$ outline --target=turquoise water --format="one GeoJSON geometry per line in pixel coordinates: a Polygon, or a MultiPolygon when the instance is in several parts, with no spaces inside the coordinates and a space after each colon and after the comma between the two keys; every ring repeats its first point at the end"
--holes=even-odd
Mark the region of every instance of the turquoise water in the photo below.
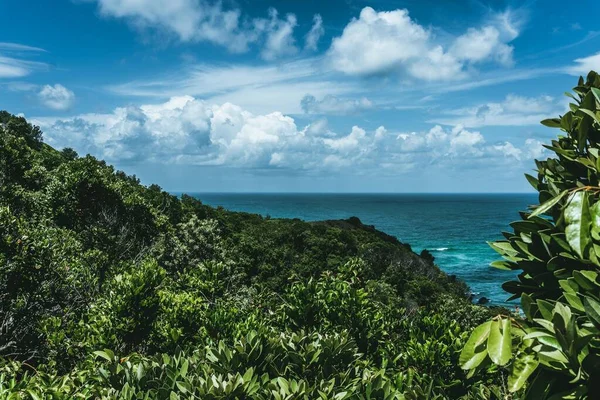
{"type": "Polygon", "coordinates": [[[485,242],[501,239],[501,230],[510,230],[509,223],[519,219],[518,212],[537,202],[537,194],[531,194],[240,194],[206,194],[192,194],[206,204],[237,211],[251,212],[278,218],[299,218],[309,221],[331,219],[342,219],[357,215],[364,224],[374,225],[379,230],[395,236],[403,242],[409,243],[416,252],[426,249],[430,250],[440,268],[450,274],[455,274],[466,282],[477,297],[485,296],[496,304],[504,304],[508,296],[500,287],[501,282],[512,279],[514,274],[489,267],[490,262],[498,259],[497,254],[485,242]]]}

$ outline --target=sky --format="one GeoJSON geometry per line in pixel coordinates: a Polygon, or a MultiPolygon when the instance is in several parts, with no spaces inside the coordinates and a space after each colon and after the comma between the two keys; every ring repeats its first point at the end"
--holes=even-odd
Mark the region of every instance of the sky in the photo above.
{"type": "Polygon", "coordinates": [[[577,78],[593,69],[600,71],[600,2],[591,0],[568,3],[563,1],[397,0],[284,0],[52,0],[0,0],[0,108],[24,116],[43,129],[45,141],[56,148],[73,147],[80,155],[91,154],[148,183],[176,192],[522,192],[532,190],[522,175],[535,167],[533,160],[550,156],[542,146],[559,133],[539,124],[539,120],[564,114],[570,100],[563,94],[577,84],[577,78]]]}

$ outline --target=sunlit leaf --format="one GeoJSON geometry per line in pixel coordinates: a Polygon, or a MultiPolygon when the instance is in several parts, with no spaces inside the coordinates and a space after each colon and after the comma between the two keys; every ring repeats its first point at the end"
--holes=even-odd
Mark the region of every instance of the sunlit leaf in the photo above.
{"type": "Polygon", "coordinates": [[[582,258],[586,256],[588,249],[591,244],[591,216],[588,203],[588,196],[587,192],[581,191],[577,191],[570,195],[564,212],[564,216],[566,225],[565,232],[568,243],[578,255],[582,258]]]}
{"type": "Polygon", "coordinates": [[[546,212],[552,208],[561,201],[561,200],[568,192],[568,190],[564,190],[558,195],[545,202],[539,206],[530,214],[529,218],[532,218],[546,212]]]}
{"type": "Polygon", "coordinates": [[[508,387],[510,392],[515,392],[521,389],[531,374],[537,369],[539,362],[533,354],[521,353],[515,360],[512,366],[511,374],[508,380],[508,387]]]}
{"type": "Polygon", "coordinates": [[[488,338],[492,321],[488,321],[475,328],[461,352],[459,359],[460,366],[464,369],[472,369],[478,367],[485,358],[487,354],[487,351],[477,351],[478,347],[485,343],[488,338]]]}
{"type": "Polygon", "coordinates": [[[501,318],[503,319],[493,321],[490,327],[490,331],[487,344],[488,344],[488,354],[493,362],[498,365],[506,365],[509,361],[511,357],[512,346],[511,327],[511,323],[509,318],[501,318]]]}

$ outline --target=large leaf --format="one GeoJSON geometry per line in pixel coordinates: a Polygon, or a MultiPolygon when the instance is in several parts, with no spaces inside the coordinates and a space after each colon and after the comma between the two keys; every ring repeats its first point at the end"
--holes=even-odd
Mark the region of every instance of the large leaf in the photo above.
{"type": "MultiPolygon", "coordinates": [[[[600,265],[600,201],[598,201],[590,207],[591,218],[591,235],[592,239],[593,253],[594,257],[591,257],[592,261],[596,263],[596,265],[600,265]]],[[[600,163],[600,156],[598,160],[600,163]]]]}
{"type": "Polygon", "coordinates": [[[108,361],[113,361],[114,359],[114,353],[110,350],[106,349],[103,351],[94,351],[93,354],[104,359],[108,361]]]}
{"type": "Polygon", "coordinates": [[[569,191],[565,190],[558,195],[550,199],[539,206],[530,214],[529,218],[532,218],[546,212],[560,202],[560,201],[568,192],[569,191]]]}
{"type": "Polygon", "coordinates": [[[600,89],[592,87],[591,90],[591,91],[596,99],[596,101],[600,103],[600,89]]]}
{"type": "Polygon", "coordinates": [[[477,351],[478,347],[482,345],[488,338],[492,321],[488,321],[475,328],[461,352],[459,362],[462,368],[467,370],[475,368],[484,360],[487,354],[485,350],[481,351],[477,351]]]}
{"type": "Polygon", "coordinates": [[[539,362],[533,354],[521,353],[516,359],[512,366],[512,370],[508,380],[508,387],[510,392],[515,392],[521,389],[531,374],[535,371],[539,364],[539,362]]]}
{"type": "Polygon", "coordinates": [[[505,318],[493,321],[490,327],[490,331],[488,339],[488,354],[493,362],[498,365],[505,365],[510,361],[512,348],[511,329],[511,323],[509,318],[505,318]]]}
{"type": "Polygon", "coordinates": [[[593,239],[600,242],[600,200],[590,207],[590,211],[592,219],[591,222],[591,234],[593,239]]]}
{"type": "Polygon", "coordinates": [[[577,191],[570,195],[564,212],[564,216],[566,225],[565,232],[567,241],[573,250],[582,258],[586,257],[591,241],[591,215],[588,200],[588,194],[583,191],[577,191]]]}
{"type": "Polygon", "coordinates": [[[579,111],[580,111],[591,117],[592,117],[592,119],[598,123],[600,123],[600,117],[592,111],[582,108],[580,108],[579,111]]]}
{"type": "Polygon", "coordinates": [[[542,124],[548,127],[556,128],[560,128],[561,126],[560,121],[562,120],[555,118],[551,118],[553,119],[546,119],[541,121],[541,125],[542,124]]]}
{"type": "Polygon", "coordinates": [[[600,303],[595,300],[591,297],[585,296],[583,302],[584,307],[585,311],[588,316],[592,321],[596,327],[600,327],[600,303]]]}
{"type": "Polygon", "coordinates": [[[528,181],[532,187],[536,190],[538,190],[539,182],[539,180],[531,175],[529,174],[525,174],[525,176],[528,181]]]}

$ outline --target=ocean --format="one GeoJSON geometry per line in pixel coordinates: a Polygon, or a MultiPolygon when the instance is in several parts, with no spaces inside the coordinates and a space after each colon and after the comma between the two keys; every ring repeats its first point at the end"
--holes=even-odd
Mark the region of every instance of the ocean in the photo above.
{"type": "Polygon", "coordinates": [[[416,253],[426,248],[434,255],[437,265],[449,274],[455,274],[469,285],[476,298],[487,297],[492,304],[511,306],[506,300],[509,296],[501,287],[501,283],[513,279],[516,273],[498,270],[489,266],[490,262],[499,259],[499,255],[488,246],[487,242],[502,239],[501,230],[510,230],[509,223],[519,219],[518,212],[527,209],[528,205],[537,203],[537,193],[525,194],[307,194],[189,193],[204,203],[213,206],[222,206],[228,210],[251,212],[278,218],[298,218],[308,221],[332,219],[345,219],[356,215],[364,224],[373,225],[379,230],[395,236],[401,241],[410,244],[416,253]]]}

